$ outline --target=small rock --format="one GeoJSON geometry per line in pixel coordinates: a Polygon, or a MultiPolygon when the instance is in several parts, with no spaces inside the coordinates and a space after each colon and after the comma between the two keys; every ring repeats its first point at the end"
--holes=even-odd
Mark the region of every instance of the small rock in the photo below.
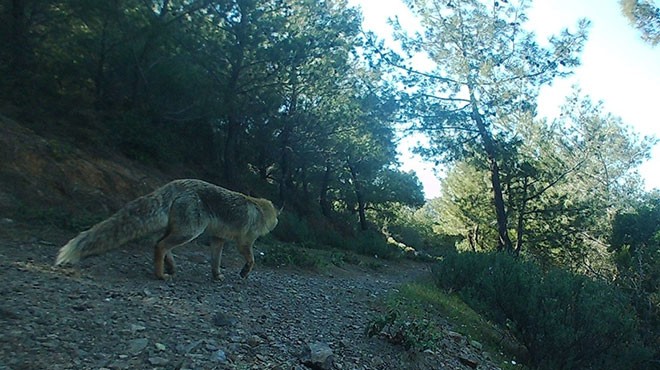
{"type": "Polygon", "coordinates": [[[216,313],[213,317],[213,322],[216,326],[223,327],[232,326],[236,324],[238,320],[235,318],[226,315],[222,313],[216,313]]]}
{"type": "Polygon", "coordinates": [[[447,334],[449,338],[458,343],[460,343],[463,341],[464,337],[459,333],[458,333],[451,331],[447,331],[447,334]]]}
{"type": "Polygon", "coordinates": [[[462,355],[458,357],[459,360],[462,364],[474,369],[475,369],[478,367],[479,363],[478,361],[471,358],[469,358],[466,356],[464,356],[462,355]]]}
{"type": "Polygon", "coordinates": [[[377,356],[371,360],[371,364],[372,364],[374,368],[381,368],[384,364],[385,363],[383,359],[381,357],[377,356]]]}
{"type": "Polygon", "coordinates": [[[128,352],[133,355],[137,355],[138,354],[144,350],[148,344],[148,339],[146,338],[138,338],[140,339],[135,339],[130,341],[128,345],[128,352]]]}
{"type": "Polygon", "coordinates": [[[308,343],[301,356],[301,360],[302,364],[308,367],[324,370],[332,369],[333,365],[333,352],[327,343],[319,342],[312,343],[308,343]]]}
{"type": "Polygon", "coordinates": [[[146,327],[142,325],[135,324],[131,324],[130,331],[133,332],[137,332],[146,330],[146,327]]]}
{"type": "Polygon", "coordinates": [[[155,343],[155,348],[159,351],[165,351],[167,348],[164,344],[160,343],[155,343]]]}
{"type": "Polygon", "coordinates": [[[214,361],[222,363],[226,363],[227,362],[227,358],[226,354],[223,350],[219,349],[217,351],[213,352],[213,353],[211,356],[211,360],[214,361]]]}
{"type": "Polygon", "coordinates": [[[1,307],[0,308],[0,317],[7,319],[18,320],[21,316],[15,311],[7,308],[1,307]]]}
{"type": "Polygon", "coordinates": [[[177,351],[181,353],[185,353],[186,354],[192,351],[197,347],[204,341],[200,340],[197,340],[197,341],[190,343],[187,344],[181,343],[176,346],[177,351]]]}
{"type": "Polygon", "coordinates": [[[248,345],[250,345],[250,347],[256,347],[263,343],[263,339],[257,335],[252,335],[247,341],[248,345]]]}
{"type": "Polygon", "coordinates": [[[483,345],[479,342],[475,340],[471,340],[470,343],[471,346],[479,350],[481,350],[483,349],[483,345]]]}
{"type": "Polygon", "coordinates": [[[149,363],[154,366],[164,366],[168,364],[169,362],[169,360],[161,357],[149,357],[148,360],[149,363]]]}
{"type": "Polygon", "coordinates": [[[256,358],[261,361],[263,362],[267,362],[268,358],[264,355],[260,354],[256,354],[256,358]]]}

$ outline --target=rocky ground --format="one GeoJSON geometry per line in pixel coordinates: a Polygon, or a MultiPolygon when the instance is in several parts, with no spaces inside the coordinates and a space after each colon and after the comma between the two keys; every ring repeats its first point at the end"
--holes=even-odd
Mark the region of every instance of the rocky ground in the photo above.
{"type": "Polygon", "coordinates": [[[419,277],[428,271],[428,264],[406,261],[394,263],[379,271],[350,266],[320,273],[258,266],[246,281],[237,276],[242,262],[233,248],[225,248],[225,282],[212,282],[206,248],[194,245],[175,251],[179,272],[173,280],[165,282],[152,278],[151,249],[138,244],[84,261],[79,270],[51,267],[57,250],[73,233],[54,229],[36,229],[5,219],[0,224],[0,369],[341,369],[492,369],[496,367],[455,332],[436,350],[423,353],[411,353],[380,338],[368,338],[363,334],[368,322],[381,308],[382,298],[402,283],[419,277]]]}

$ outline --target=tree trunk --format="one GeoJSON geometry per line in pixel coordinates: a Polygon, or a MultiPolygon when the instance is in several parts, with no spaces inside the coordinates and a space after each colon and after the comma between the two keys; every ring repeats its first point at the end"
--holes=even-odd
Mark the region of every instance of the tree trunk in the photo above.
{"type": "Polygon", "coordinates": [[[514,253],[516,255],[520,254],[523,246],[524,228],[524,220],[526,209],[526,205],[528,201],[528,195],[527,197],[528,189],[528,179],[526,176],[523,183],[523,194],[521,203],[520,208],[518,212],[518,218],[516,228],[516,245],[514,253]]]}
{"type": "Polygon", "coordinates": [[[498,229],[498,251],[502,251],[513,252],[513,247],[508,232],[507,217],[500,178],[499,167],[497,163],[496,148],[490,133],[487,129],[483,118],[479,112],[477,102],[474,96],[474,92],[470,88],[470,99],[472,110],[472,118],[475,122],[486,153],[488,158],[491,176],[491,182],[493,190],[494,200],[498,229]]]}
{"type": "Polygon", "coordinates": [[[473,229],[468,231],[468,240],[471,248],[473,252],[477,253],[478,237],[479,230],[479,226],[478,224],[471,228],[473,229]]]}
{"type": "Polygon", "coordinates": [[[368,230],[368,224],[366,218],[366,213],[365,211],[366,205],[362,189],[359,182],[357,173],[354,167],[349,164],[349,168],[351,173],[352,181],[353,179],[354,190],[357,200],[358,209],[357,209],[359,217],[360,227],[361,230],[364,231],[368,230]]]}
{"type": "Polygon", "coordinates": [[[25,4],[23,0],[12,0],[11,5],[11,33],[8,47],[11,51],[9,66],[9,76],[2,76],[5,78],[11,78],[11,88],[14,92],[25,90],[25,76],[29,74],[28,52],[30,47],[29,44],[27,28],[28,28],[25,11],[25,4]]]}
{"type": "Polygon", "coordinates": [[[293,123],[291,120],[295,117],[297,106],[297,90],[295,82],[294,83],[292,89],[289,105],[286,113],[283,118],[283,122],[282,131],[280,135],[280,165],[281,177],[279,183],[279,195],[282,202],[286,201],[293,184],[291,172],[291,160],[290,155],[292,150],[291,147],[291,137],[293,129],[293,123]]]}
{"type": "Polygon", "coordinates": [[[105,70],[107,47],[108,17],[103,20],[99,54],[96,67],[96,73],[93,79],[94,83],[95,99],[95,107],[99,112],[105,104],[104,97],[105,99],[105,70]]]}
{"type": "Polygon", "coordinates": [[[242,190],[236,187],[240,185],[239,179],[237,179],[239,166],[238,161],[238,153],[242,126],[240,121],[238,103],[239,99],[238,92],[239,81],[243,68],[243,50],[240,48],[237,57],[232,61],[231,66],[230,76],[224,97],[226,108],[227,106],[226,121],[227,120],[225,145],[223,155],[223,164],[224,176],[229,186],[235,190],[242,190]]]}
{"type": "Polygon", "coordinates": [[[319,203],[322,213],[324,216],[329,218],[331,215],[331,210],[329,201],[328,197],[329,187],[330,180],[332,171],[330,166],[329,161],[326,161],[325,168],[320,188],[319,203]]]}
{"type": "Polygon", "coordinates": [[[228,117],[226,136],[223,159],[223,167],[225,180],[226,180],[229,187],[235,190],[242,190],[237,188],[240,183],[238,176],[238,153],[239,139],[240,123],[237,116],[232,113],[228,117]]]}

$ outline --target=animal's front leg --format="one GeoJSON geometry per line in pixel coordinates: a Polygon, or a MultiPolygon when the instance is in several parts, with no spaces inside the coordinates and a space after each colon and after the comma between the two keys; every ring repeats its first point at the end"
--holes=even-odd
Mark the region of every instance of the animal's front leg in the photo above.
{"type": "Polygon", "coordinates": [[[242,255],[245,258],[246,262],[240,273],[241,278],[247,278],[247,277],[253,268],[255,264],[253,253],[253,242],[243,244],[239,244],[239,250],[242,255]]]}
{"type": "Polygon", "coordinates": [[[220,270],[222,254],[224,246],[225,241],[220,238],[212,238],[211,243],[211,254],[212,258],[211,261],[211,265],[212,275],[215,280],[223,280],[224,278],[223,274],[221,274],[220,270]]]}

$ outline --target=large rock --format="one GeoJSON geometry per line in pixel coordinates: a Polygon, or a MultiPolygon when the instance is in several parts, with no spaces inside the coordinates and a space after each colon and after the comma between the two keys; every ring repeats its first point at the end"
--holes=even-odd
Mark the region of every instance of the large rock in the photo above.
{"type": "Polygon", "coordinates": [[[315,342],[313,343],[308,343],[301,356],[301,363],[310,368],[316,370],[332,370],[334,358],[332,350],[327,343],[319,342],[315,342]]]}

